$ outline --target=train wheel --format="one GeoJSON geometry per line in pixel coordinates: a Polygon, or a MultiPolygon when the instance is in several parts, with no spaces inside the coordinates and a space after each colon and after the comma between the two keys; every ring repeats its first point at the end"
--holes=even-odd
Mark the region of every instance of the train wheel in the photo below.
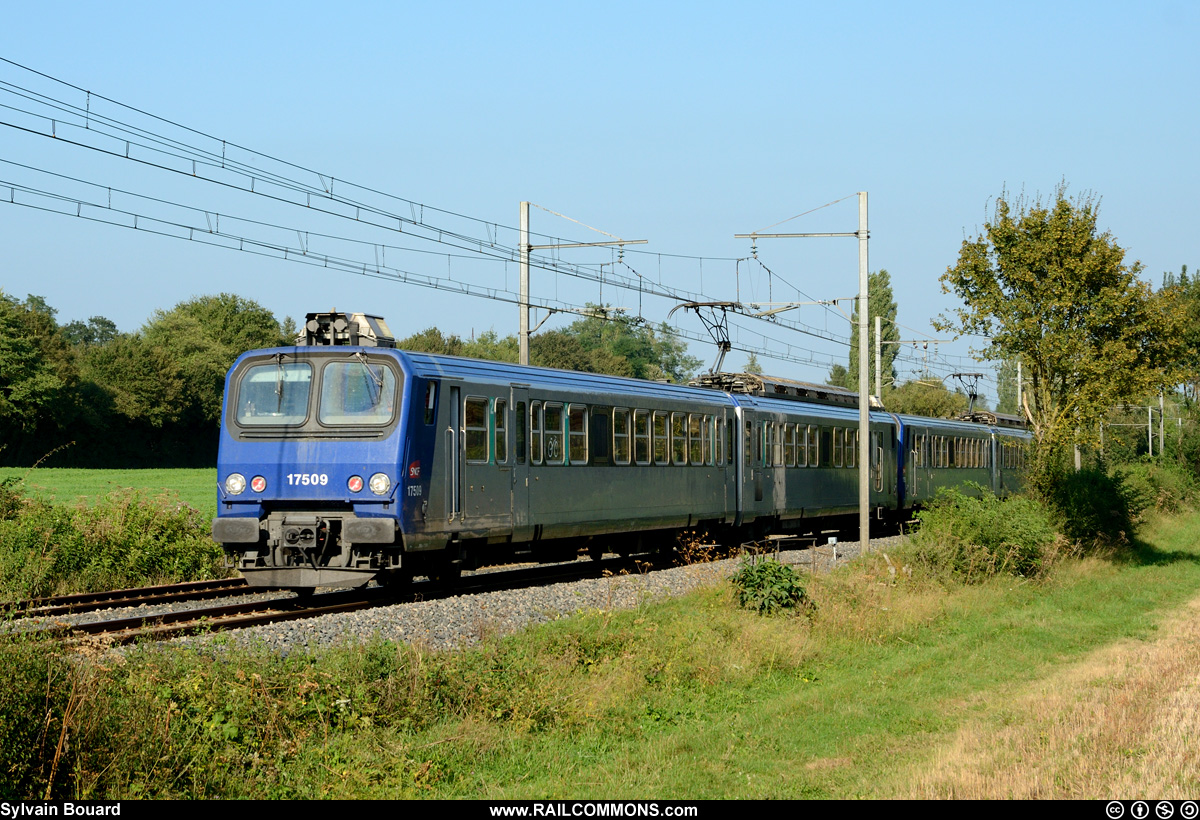
{"type": "Polygon", "coordinates": [[[399,568],[401,569],[390,570],[380,573],[377,577],[377,581],[384,587],[390,590],[399,591],[404,591],[410,588],[413,582],[414,574],[411,568],[399,568]]]}
{"type": "Polygon", "coordinates": [[[429,576],[431,580],[441,583],[453,583],[460,579],[462,571],[462,565],[461,561],[448,560],[443,562],[439,562],[430,569],[429,576]]]}

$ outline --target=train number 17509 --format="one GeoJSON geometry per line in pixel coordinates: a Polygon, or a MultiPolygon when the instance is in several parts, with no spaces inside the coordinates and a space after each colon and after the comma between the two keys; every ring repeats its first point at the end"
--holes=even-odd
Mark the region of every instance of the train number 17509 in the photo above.
{"type": "Polygon", "coordinates": [[[324,486],[328,484],[328,474],[291,473],[287,475],[288,485],[307,485],[311,486],[315,485],[324,486]]]}

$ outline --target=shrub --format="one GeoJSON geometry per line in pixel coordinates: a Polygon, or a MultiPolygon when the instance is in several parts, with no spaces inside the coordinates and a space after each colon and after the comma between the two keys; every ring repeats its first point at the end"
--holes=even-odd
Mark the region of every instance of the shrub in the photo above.
{"type": "Polygon", "coordinates": [[[66,785],[71,769],[72,746],[65,743],[64,722],[69,712],[79,702],[70,683],[72,671],[65,658],[55,648],[36,636],[6,634],[0,636],[0,795],[10,799],[38,799],[69,796],[66,785]]]}
{"type": "Polygon", "coordinates": [[[1001,573],[1032,577],[1042,571],[1049,550],[1055,541],[1055,532],[1046,509],[1033,499],[1019,496],[1001,500],[984,487],[975,485],[978,495],[970,496],[958,490],[942,489],[928,508],[917,513],[921,526],[911,540],[915,558],[938,574],[946,574],[968,583],[977,582],[1001,573]]]}
{"type": "Polygon", "coordinates": [[[1076,472],[1072,470],[1059,471],[1044,483],[1043,496],[1063,534],[1071,541],[1083,543],[1122,541],[1133,528],[1133,519],[1122,477],[1100,468],[1090,468],[1076,472]]]}
{"type": "Polygon", "coordinates": [[[780,563],[774,559],[754,560],[746,558],[731,581],[738,590],[739,603],[743,607],[769,616],[784,610],[811,606],[811,602],[797,572],[791,567],[780,563]]]}
{"type": "Polygon", "coordinates": [[[1196,481],[1190,474],[1180,467],[1167,463],[1145,460],[1119,466],[1114,470],[1115,478],[1120,484],[1131,519],[1139,518],[1147,512],[1176,513],[1193,502],[1196,495],[1196,481]]]}
{"type": "Polygon", "coordinates": [[[24,503],[23,493],[19,486],[21,479],[10,477],[0,481],[0,521],[9,520],[16,518],[24,503]]]}
{"type": "Polygon", "coordinates": [[[207,579],[223,576],[221,549],[211,540],[208,521],[197,511],[168,497],[150,497],[134,491],[111,494],[94,507],[56,505],[36,500],[24,500],[14,515],[6,520],[0,515],[0,597],[11,599],[107,589],[151,583],[207,579]]]}

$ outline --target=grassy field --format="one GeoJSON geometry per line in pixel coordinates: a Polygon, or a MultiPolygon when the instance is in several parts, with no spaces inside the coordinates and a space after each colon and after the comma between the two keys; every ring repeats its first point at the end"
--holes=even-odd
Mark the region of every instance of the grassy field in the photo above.
{"type": "Polygon", "coordinates": [[[479,647],[450,653],[388,644],[307,655],[225,649],[216,655],[150,647],[115,663],[47,668],[43,654],[14,645],[0,668],[0,712],[34,716],[30,738],[61,731],[48,714],[71,714],[71,759],[62,762],[60,796],[439,798],[844,798],[949,797],[1018,798],[1194,797],[1200,787],[1200,639],[1200,515],[1190,514],[1146,528],[1141,543],[1115,557],[1062,560],[1047,580],[1031,582],[1009,576],[976,585],[943,585],[917,571],[891,576],[879,554],[808,582],[817,609],[812,617],[761,617],[736,607],[731,589],[722,587],[624,612],[587,612],[504,638],[481,611],[479,647]],[[4,706],[5,691],[30,699],[4,706]]]}
{"type": "Polygon", "coordinates": [[[10,477],[22,480],[29,495],[57,503],[68,504],[79,502],[90,504],[116,490],[129,489],[144,490],[151,494],[174,493],[185,503],[204,513],[208,517],[216,517],[216,469],[175,469],[107,470],[61,468],[44,469],[0,468],[0,481],[10,477]]]}

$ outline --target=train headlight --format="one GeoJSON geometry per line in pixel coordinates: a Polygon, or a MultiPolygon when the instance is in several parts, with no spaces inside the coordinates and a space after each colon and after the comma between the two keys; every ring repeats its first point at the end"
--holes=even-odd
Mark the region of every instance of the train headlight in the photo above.
{"type": "Polygon", "coordinates": [[[256,493],[262,493],[266,488],[267,483],[265,478],[262,476],[256,476],[251,480],[250,485],[251,489],[256,493]]]}
{"type": "Polygon", "coordinates": [[[349,478],[347,485],[350,492],[358,493],[363,489],[364,485],[363,479],[356,475],[349,478]]]}
{"type": "Polygon", "coordinates": [[[373,474],[369,481],[369,487],[374,494],[382,496],[387,494],[390,489],[390,479],[386,474],[380,473],[373,474]]]}
{"type": "Polygon", "coordinates": [[[224,485],[225,490],[228,495],[240,495],[246,489],[246,480],[244,476],[239,473],[232,473],[226,479],[224,485]]]}

